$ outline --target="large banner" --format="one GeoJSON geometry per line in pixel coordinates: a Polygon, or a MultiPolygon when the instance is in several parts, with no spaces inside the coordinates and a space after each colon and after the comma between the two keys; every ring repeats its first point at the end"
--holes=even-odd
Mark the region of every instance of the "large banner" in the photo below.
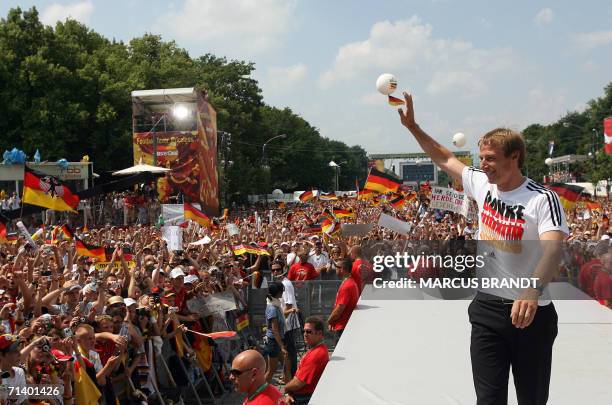
{"type": "MultiPolygon", "coordinates": [[[[185,202],[200,203],[203,210],[206,214],[213,216],[219,215],[217,161],[217,140],[216,113],[202,92],[196,92],[193,102],[197,107],[196,117],[197,123],[196,130],[186,131],[163,131],[161,123],[156,129],[157,165],[163,167],[171,169],[166,176],[159,179],[157,185],[159,196],[162,203],[167,203],[170,197],[181,193],[185,202]]],[[[147,131],[133,133],[133,148],[135,165],[141,160],[147,164],[153,164],[154,149],[153,132],[147,131]]]]}

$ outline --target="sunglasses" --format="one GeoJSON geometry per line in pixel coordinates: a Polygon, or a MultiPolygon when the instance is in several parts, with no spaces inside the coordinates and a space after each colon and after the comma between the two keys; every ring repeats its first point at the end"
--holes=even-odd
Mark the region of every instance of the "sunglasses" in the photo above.
{"type": "Polygon", "coordinates": [[[253,368],[245,370],[232,369],[230,370],[230,374],[235,377],[239,377],[241,375],[246,372],[255,369],[253,368]]]}
{"type": "Polygon", "coordinates": [[[308,329],[304,329],[304,333],[305,335],[314,334],[315,332],[315,330],[308,329]]]}

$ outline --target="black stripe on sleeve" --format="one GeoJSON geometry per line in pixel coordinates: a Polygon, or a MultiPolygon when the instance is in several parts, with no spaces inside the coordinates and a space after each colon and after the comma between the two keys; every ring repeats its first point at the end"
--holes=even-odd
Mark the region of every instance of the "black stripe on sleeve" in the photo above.
{"type": "Polygon", "coordinates": [[[559,199],[557,193],[537,183],[530,179],[530,183],[536,188],[538,188],[543,191],[547,193],[551,196],[557,214],[558,222],[559,222],[558,226],[562,226],[562,213],[563,213],[559,199]]]}
{"type": "Polygon", "coordinates": [[[560,226],[560,217],[557,211],[556,210],[556,206],[554,210],[553,207],[553,201],[551,201],[551,197],[550,194],[529,184],[526,189],[537,192],[546,196],[551,214],[551,218],[554,226],[560,226]],[[555,219],[555,215],[557,215],[557,222],[555,219]]]}

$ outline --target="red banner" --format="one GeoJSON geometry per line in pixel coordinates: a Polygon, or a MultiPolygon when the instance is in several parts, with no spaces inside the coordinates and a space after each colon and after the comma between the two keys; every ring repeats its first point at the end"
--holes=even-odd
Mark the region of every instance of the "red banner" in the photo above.
{"type": "Polygon", "coordinates": [[[612,117],[609,117],[604,119],[604,130],[605,152],[609,154],[612,154],[612,117]]]}

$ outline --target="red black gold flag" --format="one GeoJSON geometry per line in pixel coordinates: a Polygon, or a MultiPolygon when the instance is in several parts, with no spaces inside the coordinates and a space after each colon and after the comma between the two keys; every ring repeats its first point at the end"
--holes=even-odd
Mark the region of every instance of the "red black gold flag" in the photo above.
{"type": "Polygon", "coordinates": [[[1,214],[0,217],[0,242],[6,242],[8,241],[7,236],[7,232],[6,223],[8,222],[1,214]]]}
{"type": "Polygon", "coordinates": [[[333,214],[335,217],[335,218],[354,217],[355,215],[355,213],[351,210],[349,210],[341,208],[334,208],[333,213],[333,214]]]}
{"type": "Polygon", "coordinates": [[[61,181],[53,176],[37,173],[25,165],[24,170],[24,178],[23,203],[40,206],[58,211],[75,211],[80,199],[61,181]]]}
{"type": "Polygon", "coordinates": [[[239,331],[249,326],[249,319],[248,314],[249,313],[245,312],[236,318],[236,330],[239,331]]]}
{"type": "Polygon", "coordinates": [[[365,200],[370,198],[374,196],[379,193],[374,191],[366,189],[365,189],[358,191],[358,199],[361,200],[365,200]]]}
{"type": "Polygon", "coordinates": [[[399,106],[404,104],[404,101],[398,98],[397,98],[390,95],[388,97],[388,103],[392,106],[399,106]]]}
{"type": "Polygon", "coordinates": [[[395,177],[389,174],[379,171],[375,168],[371,168],[370,172],[366,181],[365,188],[366,189],[377,191],[384,194],[390,192],[396,192],[401,184],[401,181],[395,177]]]}
{"type": "Polygon", "coordinates": [[[307,190],[309,191],[306,191],[301,194],[300,194],[299,198],[301,202],[306,202],[310,200],[314,197],[314,194],[312,190],[307,190]]]}
{"type": "Polygon", "coordinates": [[[581,193],[584,188],[579,186],[561,183],[552,183],[548,185],[548,188],[556,192],[559,196],[561,203],[565,209],[573,209],[581,193]]]}
{"type": "Polygon", "coordinates": [[[61,226],[60,229],[64,236],[64,240],[65,239],[71,240],[74,239],[74,234],[70,227],[66,224],[65,224],[61,226]]]}
{"type": "Polygon", "coordinates": [[[403,196],[404,195],[397,195],[389,201],[390,205],[397,209],[401,209],[403,206],[408,200],[408,198],[403,196]]]}
{"type": "Polygon", "coordinates": [[[338,198],[335,193],[336,192],[331,192],[327,193],[320,193],[319,198],[320,200],[325,201],[333,201],[338,200],[338,198]]]}
{"type": "Polygon", "coordinates": [[[78,255],[92,257],[97,259],[101,261],[106,261],[106,256],[104,247],[100,246],[89,245],[81,240],[77,237],[75,237],[76,249],[78,255]]]}
{"type": "Polygon", "coordinates": [[[211,227],[211,220],[206,214],[199,210],[195,207],[188,203],[184,203],[184,218],[192,220],[202,226],[209,228],[211,227]]]}

